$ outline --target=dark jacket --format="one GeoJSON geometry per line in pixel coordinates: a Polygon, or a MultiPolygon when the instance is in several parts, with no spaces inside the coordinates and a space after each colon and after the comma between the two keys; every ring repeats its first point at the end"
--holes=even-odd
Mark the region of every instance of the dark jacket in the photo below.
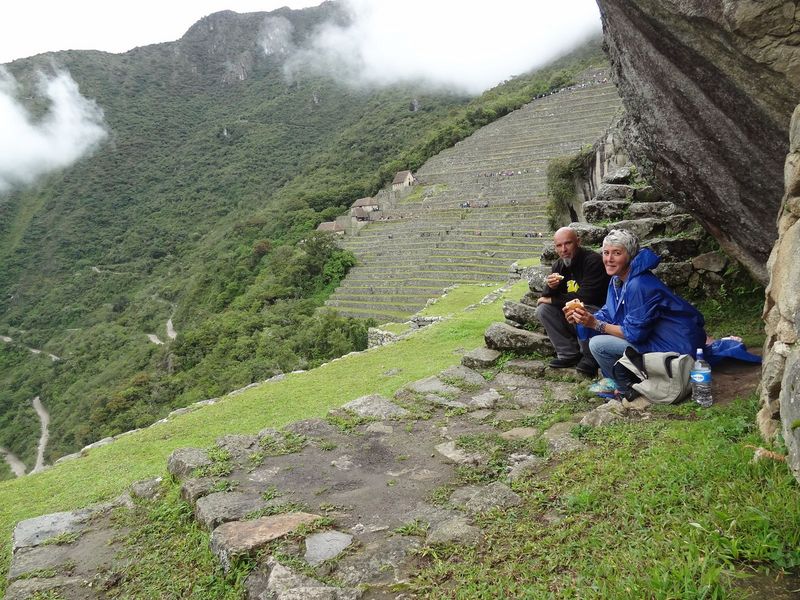
{"type": "Polygon", "coordinates": [[[660,258],[649,249],[644,248],[634,258],[627,278],[624,283],[615,276],[609,283],[606,304],[594,315],[598,320],[621,326],[625,339],[641,353],[673,351],[694,356],[697,348],[704,348],[706,340],[703,316],[694,306],[676,294],[650,271],[660,263],[660,258]]]}
{"type": "Polygon", "coordinates": [[[605,270],[600,254],[591,250],[579,247],[569,266],[565,265],[563,259],[559,259],[553,264],[552,272],[563,274],[564,278],[556,289],[546,288],[542,295],[551,297],[553,306],[563,308],[566,302],[577,297],[586,305],[601,306],[605,301],[609,278],[605,270]]]}

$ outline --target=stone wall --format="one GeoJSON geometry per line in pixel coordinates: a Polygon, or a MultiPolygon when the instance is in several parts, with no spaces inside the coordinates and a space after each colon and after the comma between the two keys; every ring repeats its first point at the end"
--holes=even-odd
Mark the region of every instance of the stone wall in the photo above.
{"type": "Polygon", "coordinates": [[[761,398],[762,406],[758,416],[759,427],[763,435],[769,439],[781,433],[789,453],[789,464],[796,478],[800,479],[800,346],[797,341],[800,334],[800,270],[797,265],[797,260],[800,255],[800,105],[798,105],[791,120],[790,135],[790,151],[785,162],[785,192],[778,224],[779,239],[772,251],[768,264],[771,277],[767,288],[764,315],[766,323],[766,336],[762,377],[761,398]]]}

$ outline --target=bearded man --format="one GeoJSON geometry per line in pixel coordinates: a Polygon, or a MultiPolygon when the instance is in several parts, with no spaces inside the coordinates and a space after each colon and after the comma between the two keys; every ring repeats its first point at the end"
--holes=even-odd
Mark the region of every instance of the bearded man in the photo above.
{"type": "Polygon", "coordinates": [[[562,227],[555,232],[554,239],[555,249],[559,257],[552,266],[552,270],[545,280],[547,286],[541,297],[537,300],[536,317],[542,324],[557,353],[557,357],[550,362],[549,366],[555,368],[575,368],[580,373],[593,378],[596,374],[598,366],[588,349],[588,342],[579,340],[575,325],[568,322],[563,310],[566,303],[576,299],[581,301],[585,309],[594,314],[605,302],[609,279],[600,254],[582,247],[580,239],[575,230],[569,227],[562,227]]]}

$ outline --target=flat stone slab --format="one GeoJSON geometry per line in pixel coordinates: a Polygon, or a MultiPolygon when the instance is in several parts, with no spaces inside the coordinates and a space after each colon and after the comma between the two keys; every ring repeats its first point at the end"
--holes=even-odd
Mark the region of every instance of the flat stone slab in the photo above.
{"type": "Polygon", "coordinates": [[[576,385],[572,383],[556,382],[548,382],[544,388],[551,397],[552,395],[552,399],[561,402],[574,402],[576,399],[576,385]]]}
{"type": "Polygon", "coordinates": [[[455,490],[451,497],[451,501],[463,505],[466,511],[471,514],[481,514],[494,509],[503,509],[522,504],[522,499],[506,485],[500,482],[494,482],[485,486],[469,486],[455,490]]]}
{"type": "Polygon", "coordinates": [[[511,441],[516,440],[522,440],[537,437],[541,434],[538,429],[530,427],[517,427],[499,434],[502,439],[511,441]]]}
{"type": "Polygon", "coordinates": [[[551,451],[555,454],[561,454],[579,450],[584,448],[584,444],[572,435],[571,430],[577,425],[572,422],[559,422],[550,427],[543,435],[544,439],[546,440],[551,451]]]}
{"type": "Polygon", "coordinates": [[[381,395],[375,394],[358,398],[342,406],[343,409],[354,413],[361,417],[381,419],[387,419],[408,416],[409,411],[397,405],[381,395]]]}
{"type": "Polygon", "coordinates": [[[377,584],[382,583],[392,583],[404,580],[406,575],[403,571],[408,555],[420,547],[419,541],[405,536],[393,536],[386,539],[365,545],[362,553],[345,557],[338,562],[337,577],[344,585],[355,586],[361,583],[377,584]]]}
{"type": "Polygon", "coordinates": [[[486,379],[479,373],[473,369],[461,365],[457,365],[448,368],[440,373],[439,377],[444,379],[459,380],[472,385],[486,385],[486,379]]]}
{"type": "Polygon", "coordinates": [[[294,531],[302,524],[309,524],[320,518],[318,515],[302,512],[294,512],[270,516],[248,521],[234,521],[225,523],[214,529],[211,535],[211,549],[213,554],[217,556],[226,570],[230,567],[230,560],[236,556],[249,555],[263,547],[271,541],[284,536],[294,531]]]}
{"type": "Polygon", "coordinates": [[[180,491],[181,498],[193,505],[197,502],[198,499],[209,494],[212,490],[215,483],[214,479],[209,477],[199,478],[187,479],[182,483],[180,491]]]}
{"type": "Polygon", "coordinates": [[[55,513],[25,520],[18,523],[14,529],[12,540],[12,547],[14,552],[21,548],[37,546],[46,540],[65,533],[79,533],[86,528],[85,524],[94,513],[93,511],[86,509],[76,511],[55,513]]]}
{"type": "Polygon", "coordinates": [[[473,350],[462,356],[461,363],[464,366],[473,369],[486,369],[494,366],[501,355],[500,351],[484,347],[480,347],[473,350]]]}
{"type": "Polygon", "coordinates": [[[8,573],[8,579],[16,578],[28,573],[52,569],[56,572],[60,571],[59,567],[72,563],[78,566],[69,570],[71,575],[89,573],[102,568],[109,569],[113,563],[114,549],[112,545],[118,539],[119,533],[108,527],[83,532],[75,542],[68,544],[54,544],[40,545],[36,547],[22,549],[15,553],[13,561],[8,573]],[[108,551],[98,551],[99,548],[108,551]]]}
{"type": "Polygon", "coordinates": [[[457,400],[453,400],[440,396],[436,394],[426,394],[425,400],[432,404],[439,406],[447,408],[457,408],[461,409],[468,408],[468,404],[457,400]]]}
{"type": "Polygon", "coordinates": [[[545,403],[543,388],[521,388],[514,391],[512,400],[514,404],[538,414],[540,409],[545,403]]]}
{"type": "Polygon", "coordinates": [[[216,439],[216,445],[220,448],[227,451],[234,460],[239,461],[247,460],[251,454],[259,449],[259,437],[255,435],[226,435],[216,439]]]}
{"type": "Polygon", "coordinates": [[[522,375],[510,373],[500,373],[491,381],[495,385],[505,387],[510,389],[525,388],[536,388],[540,389],[544,386],[542,380],[522,375]]]}
{"type": "Polygon", "coordinates": [[[366,428],[366,432],[370,433],[383,434],[391,434],[394,432],[394,428],[390,425],[383,423],[370,423],[366,428]]]}
{"type": "Polygon", "coordinates": [[[215,492],[199,498],[195,506],[195,517],[206,529],[211,530],[223,523],[230,521],[235,521],[243,518],[250,513],[264,508],[269,504],[258,493],[233,492],[215,492]]]}
{"type": "Polygon", "coordinates": [[[503,422],[508,422],[517,421],[526,418],[536,416],[535,412],[525,409],[503,409],[497,411],[494,416],[494,421],[503,422]]]}
{"type": "Polygon", "coordinates": [[[422,394],[426,394],[430,393],[437,394],[458,394],[462,391],[454,386],[445,383],[435,376],[432,376],[427,378],[410,383],[405,388],[411,391],[422,394]]]}
{"type": "Polygon", "coordinates": [[[337,428],[324,419],[315,418],[317,419],[308,419],[299,421],[286,425],[283,429],[285,431],[313,438],[323,438],[327,436],[333,435],[338,432],[337,428]]]}
{"type": "Polygon", "coordinates": [[[82,577],[71,577],[58,576],[50,578],[42,578],[15,580],[6,589],[5,600],[29,600],[33,598],[79,598],[83,600],[101,599],[100,590],[94,590],[86,585],[86,580],[82,577]]]}
{"type": "Polygon", "coordinates": [[[583,416],[579,425],[591,427],[598,427],[619,421],[623,419],[624,408],[621,402],[614,400],[610,401],[596,408],[583,416]]]}
{"type": "Polygon", "coordinates": [[[522,478],[537,474],[542,471],[547,464],[547,460],[543,457],[530,455],[526,456],[521,455],[516,459],[511,456],[511,467],[508,474],[508,479],[512,482],[522,478]]]}
{"type": "Polygon", "coordinates": [[[169,473],[180,479],[190,476],[195,469],[202,467],[211,465],[212,462],[206,451],[198,448],[180,448],[173,451],[170,455],[167,462],[167,469],[169,473]]]}
{"type": "Polygon", "coordinates": [[[470,525],[467,519],[462,516],[457,516],[434,525],[429,531],[426,538],[426,544],[454,544],[471,545],[479,543],[482,538],[482,531],[477,527],[470,525]]]}
{"type": "Polygon", "coordinates": [[[268,566],[258,568],[250,573],[245,583],[248,598],[252,599],[295,600],[357,600],[362,594],[359,590],[333,587],[305,575],[300,574],[276,561],[271,556],[267,562],[268,566]]]}
{"type": "Polygon", "coordinates": [[[504,397],[493,388],[485,392],[472,397],[467,400],[467,405],[472,408],[481,409],[491,409],[504,397]]]}
{"type": "Polygon", "coordinates": [[[479,409],[469,413],[469,419],[476,421],[481,421],[485,419],[493,414],[491,410],[487,409],[479,409]]]}
{"type": "Polygon", "coordinates": [[[462,449],[457,447],[456,442],[450,441],[439,444],[435,447],[436,451],[449,460],[457,464],[472,465],[477,465],[482,464],[486,460],[481,454],[475,453],[469,453],[462,449]]]}
{"type": "Polygon", "coordinates": [[[543,361],[524,359],[512,359],[506,363],[504,368],[508,373],[523,375],[534,378],[541,378],[545,372],[546,365],[543,361]]]}
{"type": "Polygon", "coordinates": [[[353,536],[339,531],[331,530],[310,535],[305,539],[306,550],[304,558],[310,565],[315,566],[325,561],[336,557],[352,543],[353,536]]]}

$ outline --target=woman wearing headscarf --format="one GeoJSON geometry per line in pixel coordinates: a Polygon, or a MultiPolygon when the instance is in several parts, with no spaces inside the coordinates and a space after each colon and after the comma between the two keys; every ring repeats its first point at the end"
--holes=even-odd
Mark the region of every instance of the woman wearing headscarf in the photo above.
{"type": "Polygon", "coordinates": [[[610,231],[603,241],[602,256],[607,274],[611,277],[604,306],[594,314],[581,307],[572,309],[565,307],[567,321],[584,326],[590,336],[589,347],[605,378],[592,387],[593,391],[614,392],[616,385],[612,378],[614,365],[629,345],[640,353],[673,351],[694,356],[697,348],[705,347],[706,339],[703,316],[697,309],[666,286],[652,271],[660,262],[660,257],[647,248],[640,250],[638,238],[630,231],[619,229],[610,231]]]}

